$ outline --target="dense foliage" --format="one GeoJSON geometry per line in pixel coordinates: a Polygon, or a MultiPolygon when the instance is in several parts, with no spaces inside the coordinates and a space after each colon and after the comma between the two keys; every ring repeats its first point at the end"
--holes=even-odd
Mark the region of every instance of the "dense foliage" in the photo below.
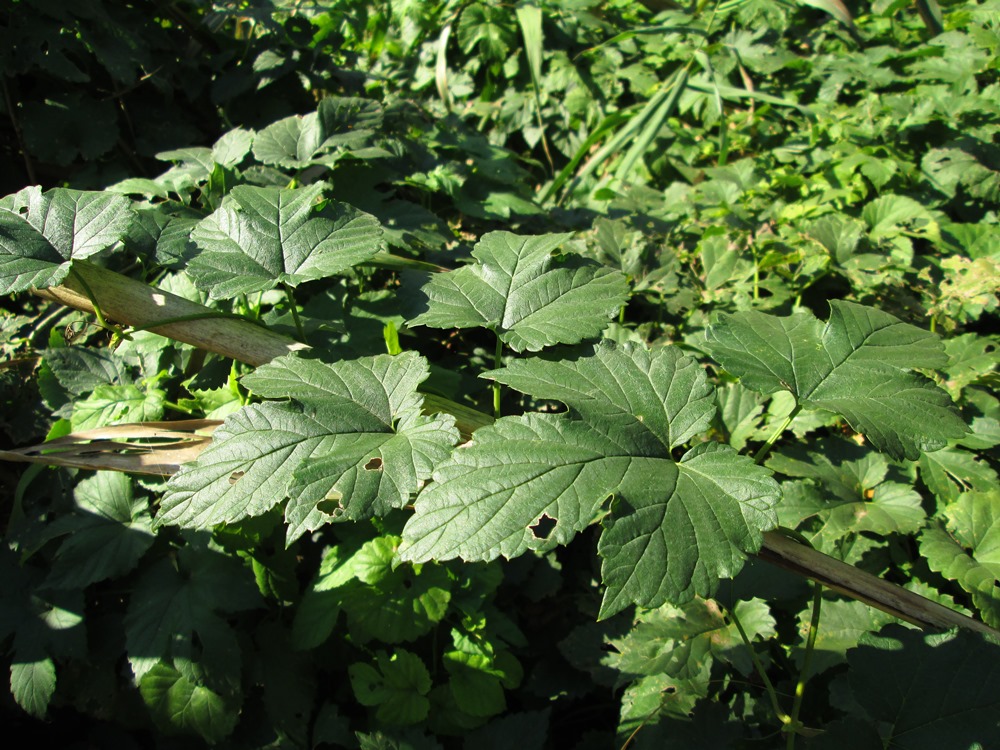
{"type": "Polygon", "coordinates": [[[730,1],[689,5],[631,0],[246,2],[11,0],[0,11],[4,198],[0,199],[0,390],[4,451],[82,433],[96,442],[65,462],[52,446],[30,454],[43,463],[0,465],[4,510],[0,636],[11,678],[4,720],[57,741],[121,747],[352,748],[549,747],[986,748],[1000,739],[1000,648],[978,632],[929,633],[754,557],[773,530],[1000,630],[1000,413],[996,325],[1000,281],[1000,2],[730,1]],[[80,468],[116,449],[124,460],[158,448],[156,441],[113,447],[111,426],[195,418],[213,437],[186,459],[133,474],[80,468]],[[110,277],[142,283],[189,302],[194,313],[142,322],[127,309],[113,316],[110,277]],[[182,331],[207,319],[252,326],[196,349],[182,331]],[[297,346],[271,360],[246,355],[256,331],[297,346]],[[97,313],[77,312],[45,294],[73,288],[97,313]]]}

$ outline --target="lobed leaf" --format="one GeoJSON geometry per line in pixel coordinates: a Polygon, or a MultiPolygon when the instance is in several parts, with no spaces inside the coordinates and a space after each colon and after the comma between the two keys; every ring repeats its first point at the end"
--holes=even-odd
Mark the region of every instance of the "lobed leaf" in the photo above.
{"type": "MultiPolygon", "coordinates": [[[[1000,661],[995,647],[976,634],[968,633],[929,635],[890,624],[876,635],[863,636],[859,647],[848,652],[849,669],[846,676],[853,699],[850,713],[862,717],[874,735],[877,726],[880,746],[912,748],[918,750],[946,747],[987,747],[1000,734],[1000,661]]],[[[818,743],[820,747],[843,747],[835,731],[830,731],[829,742],[818,743]]]]}
{"type": "Polygon", "coordinates": [[[971,594],[985,621],[993,627],[1000,626],[1000,513],[1000,491],[993,489],[987,492],[966,492],[944,510],[947,528],[936,525],[927,527],[920,535],[920,551],[931,569],[958,583],[963,589],[971,594]]]}
{"type": "Polygon", "coordinates": [[[228,201],[194,228],[190,237],[200,250],[191,260],[187,269],[199,287],[209,289],[215,298],[226,299],[242,294],[267,290],[281,284],[296,286],[306,281],[328,277],[369,259],[381,249],[381,227],[376,219],[345,204],[329,203],[318,206],[323,186],[316,184],[296,189],[237,186],[230,192],[228,201]]]}
{"type": "Polygon", "coordinates": [[[666,602],[682,603],[697,595],[708,596],[714,593],[720,578],[732,578],[742,567],[747,554],[760,549],[763,532],[777,525],[774,507],[781,494],[769,471],[724,445],[707,442],[688,451],[676,465],[676,473],[669,471],[665,460],[658,475],[632,478],[641,481],[637,487],[620,490],[631,513],[613,513],[600,540],[598,550],[603,559],[602,578],[607,587],[599,616],[607,618],[632,603],[651,608],[666,602]]]}
{"type": "Polygon", "coordinates": [[[408,725],[418,723],[426,718],[430,708],[430,701],[426,697],[431,687],[431,676],[420,657],[404,649],[398,649],[390,656],[382,651],[375,655],[377,668],[365,663],[354,663],[348,669],[352,688],[357,699],[362,705],[376,707],[376,718],[383,723],[393,725],[408,725]]]}
{"type": "Polygon", "coordinates": [[[331,365],[288,357],[281,358],[243,379],[247,385],[262,394],[297,399],[293,402],[254,404],[229,417],[200,458],[171,478],[155,523],[201,528],[260,515],[290,497],[284,513],[289,523],[289,542],[302,533],[341,517],[355,520],[383,514],[404,504],[459,437],[451,415],[422,416],[422,398],[415,389],[429,375],[427,361],[410,351],[395,357],[381,355],[331,365]]]}
{"type": "Polygon", "coordinates": [[[79,483],[74,492],[76,503],[76,513],[56,519],[51,533],[69,534],[57,551],[46,583],[57,588],[81,588],[98,581],[123,575],[133,569],[154,541],[148,504],[144,497],[134,497],[131,480],[124,474],[101,471],[79,483]]]}
{"type": "Polygon", "coordinates": [[[293,116],[278,120],[257,133],[253,140],[253,155],[260,162],[290,169],[301,169],[314,164],[333,164],[339,154],[336,150],[363,143],[382,125],[382,108],[373,100],[350,97],[327,97],[321,101],[317,111],[303,116],[293,116]]]}
{"type": "Polygon", "coordinates": [[[164,559],[146,569],[138,579],[130,599],[124,622],[126,649],[135,678],[139,681],[162,661],[195,665],[200,672],[199,682],[216,690],[231,691],[240,685],[241,656],[235,633],[222,614],[257,608],[260,600],[250,574],[238,559],[229,557],[195,537],[188,545],[178,550],[175,561],[164,559]]]}
{"type": "Polygon", "coordinates": [[[522,361],[488,375],[540,398],[560,398],[571,409],[568,415],[535,414],[506,418],[477,431],[471,444],[455,452],[434,471],[433,482],[416,498],[415,513],[403,530],[402,560],[446,559],[488,560],[564,544],[604,513],[609,496],[619,498],[601,541],[604,579],[608,586],[600,615],[607,617],[635,601],[649,607],[713,592],[719,577],[735,574],[747,552],[759,549],[762,531],[776,525],[773,508],[779,493],[769,471],[725,446],[710,443],[693,449],[677,463],[670,450],[708,424],[715,408],[703,371],[671,347],[650,351],[603,342],[591,355],[561,362],[539,359],[522,361]]]}
{"type": "Polygon", "coordinates": [[[436,275],[422,288],[428,299],[428,309],[409,322],[410,326],[426,325],[437,328],[487,327],[495,330],[502,341],[516,351],[537,351],[547,346],[574,343],[599,334],[628,297],[628,286],[623,273],[573,255],[558,263],[552,254],[569,239],[569,234],[522,236],[500,231],[485,234],[472,252],[476,263],[445,274],[436,275]]]}
{"type": "Polygon", "coordinates": [[[56,188],[43,193],[39,186],[31,186],[0,200],[0,294],[11,294],[32,288],[44,288],[57,285],[67,277],[72,260],[85,259],[114,245],[126,236],[134,218],[130,202],[126,197],[103,192],[91,192],[56,188]]]}
{"type": "Polygon", "coordinates": [[[855,430],[864,434],[874,446],[896,458],[917,459],[921,452],[943,448],[949,440],[960,438],[968,431],[947,394],[926,378],[909,370],[944,366],[949,361],[937,336],[905,323],[882,311],[849,302],[836,300],[831,302],[831,318],[825,326],[809,312],[799,312],[784,318],[753,311],[723,316],[707,330],[707,347],[712,356],[747,387],[767,394],[787,389],[803,406],[840,413],[855,430]]]}
{"type": "Polygon", "coordinates": [[[139,691],[155,723],[169,733],[181,731],[195,733],[212,745],[227,737],[235,728],[240,716],[240,704],[233,696],[225,696],[197,683],[172,666],[161,663],[154,666],[139,683],[139,691]]]}

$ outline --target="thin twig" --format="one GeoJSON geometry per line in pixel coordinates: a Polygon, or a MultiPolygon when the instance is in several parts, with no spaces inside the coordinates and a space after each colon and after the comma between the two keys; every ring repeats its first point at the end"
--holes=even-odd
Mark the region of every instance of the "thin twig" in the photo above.
{"type": "Polygon", "coordinates": [[[23,138],[23,134],[16,113],[7,83],[6,76],[0,76],[0,84],[2,86],[5,102],[10,120],[15,134],[25,167],[28,178],[30,184],[38,184],[38,182],[33,163],[29,155],[23,138]]]}

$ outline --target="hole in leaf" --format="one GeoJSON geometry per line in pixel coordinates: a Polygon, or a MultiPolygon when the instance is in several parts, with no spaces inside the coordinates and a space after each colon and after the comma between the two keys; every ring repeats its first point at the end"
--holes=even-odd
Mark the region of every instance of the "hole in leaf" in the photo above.
{"type": "Polygon", "coordinates": [[[364,469],[370,471],[381,471],[383,462],[381,458],[376,457],[371,459],[364,465],[364,469]]]}
{"type": "Polygon", "coordinates": [[[343,494],[335,490],[331,490],[322,501],[318,502],[316,508],[321,512],[332,516],[336,516],[343,512],[343,506],[342,502],[343,494]]]}
{"type": "Polygon", "coordinates": [[[230,485],[234,485],[245,475],[245,471],[236,471],[231,474],[228,480],[230,485]]]}
{"type": "Polygon", "coordinates": [[[533,535],[536,539],[543,540],[547,539],[552,530],[556,527],[557,520],[544,513],[533,526],[529,527],[533,535]]]}

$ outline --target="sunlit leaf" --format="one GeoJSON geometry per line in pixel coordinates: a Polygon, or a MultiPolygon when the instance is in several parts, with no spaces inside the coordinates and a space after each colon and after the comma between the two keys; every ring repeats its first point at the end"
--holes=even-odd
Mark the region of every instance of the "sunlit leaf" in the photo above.
{"type": "Polygon", "coordinates": [[[572,255],[557,260],[555,253],[570,237],[565,234],[521,236],[505,232],[492,232],[483,236],[473,252],[476,264],[433,277],[423,290],[428,299],[427,310],[409,322],[410,326],[426,325],[437,328],[485,327],[495,330],[502,340],[516,351],[535,351],[558,343],[573,343],[598,335],[627,298],[628,286],[622,273],[572,255]]]}
{"type": "Polygon", "coordinates": [[[611,495],[619,502],[602,537],[603,577],[608,586],[601,615],[609,616],[634,601],[648,607],[712,593],[720,577],[735,575],[747,553],[759,547],[762,531],[774,525],[772,507],[779,491],[767,471],[719,444],[699,445],[676,462],[669,451],[706,427],[715,408],[702,370],[670,346],[653,352],[603,343],[589,356],[567,361],[521,360],[489,376],[536,397],[562,400],[572,416],[537,414],[506,418],[476,432],[472,444],[456,452],[436,469],[433,483],[418,496],[415,514],[406,525],[401,557],[414,561],[460,557],[467,560],[517,556],[529,549],[544,549],[566,542],[597,518],[611,495]]]}
{"type": "Polygon", "coordinates": [[[43,193],[38,186],[25,188],[0,200],[0,294],[9,294],[26,290],[31,287],[44,288],[59,284],[69,273],[71,262],[87,258],[114,245],[125,237],[134,219],[129,200],[123,196],[99,192],[88,192],[58,188],[43,193]]]}
{"type": "Polygon", "coordinates": [[[825,325],[809,312],[798,312],[784,318],[753,311],[723,316],[708,329],[707,340],[709,352],[747,387],[767,394],[787,389],[805,406],[841,414],[854,429],[864,434],[874,446],[896,458],[917,459],[921,452],[943,448],[949,440],[961,438],[968,430],[946,393],[913,369],[941,367],[948,362],[942,343],[935,335],[902,322],[887,313],[850,302],[832,300],[830,321],[825,325]]]}
{"type": "Polygon", "coordinates": [[[267,290],[279,284],[296,286],[306,281],[328,277],[372,257],[381,249],[381,229],[377,219],[344,204],[329,203],[317,206],[324,186],[318,184],[293,190],[239,186],[230,191],[228,202],[197,225],[190,236],[200,250],[186,269],[200,287],[210,290],[214,297],[224,299],[247,293],[267,290]]]}
{"type": "Polygon", "coordinates": [[[260,395],[296,400],[252,405],[228,418],[199,459],[171,478],[155,523],[200,528],[260,515],[290,497],[284,513],[290,524],[289,539],[341,517],[355,519],[384,514],[403,505],[458,438],[452,416],[423,416],[416,386],[428,376],[427,362],[411,351],[400,355],[361,358],[332,365],[287,357],[260,368],[244,381],[260,395]]]}

